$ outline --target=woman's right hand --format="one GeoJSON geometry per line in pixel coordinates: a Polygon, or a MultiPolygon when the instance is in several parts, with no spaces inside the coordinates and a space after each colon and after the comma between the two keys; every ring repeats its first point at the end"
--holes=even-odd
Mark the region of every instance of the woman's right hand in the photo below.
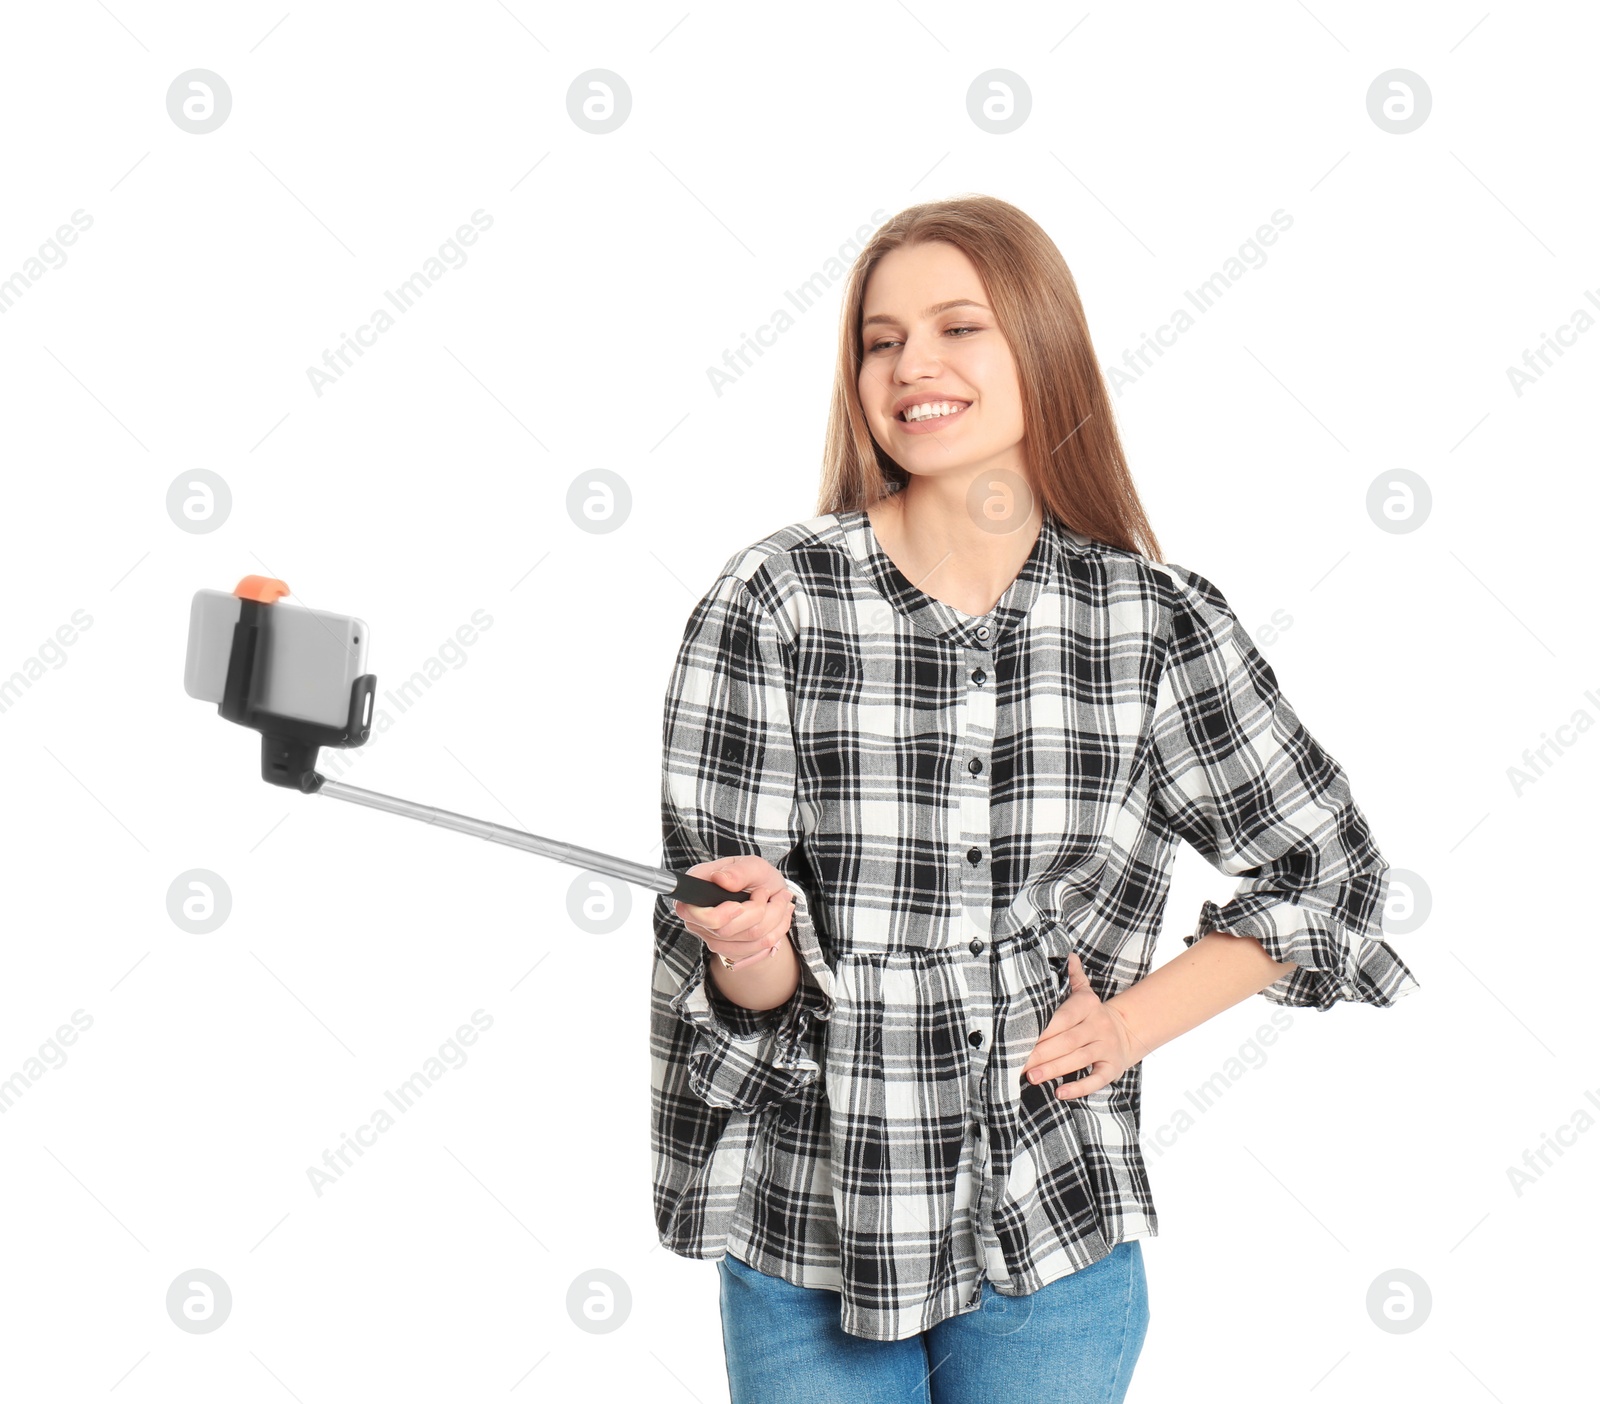
{"type": "Polygon", "coordinates": [[[790,931],[794,897],[781,873],[770,862],[756,854],[715,859],[686,870],[689,875],[702,878],[731,891],[745,890],[751,893],[745,902],[722,902],[712,906],[694,906],[675,900],[674,909],[687,928],[710,948],[734,961],[736,966],[771,956],[790,931]]]}

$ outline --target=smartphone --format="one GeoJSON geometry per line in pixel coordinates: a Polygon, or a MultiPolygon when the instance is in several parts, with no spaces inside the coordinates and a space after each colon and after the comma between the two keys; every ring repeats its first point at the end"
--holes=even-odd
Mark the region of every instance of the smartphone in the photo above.
{"type": "MultiPolygon", "coordinates": [[[[366,670],[368,629],[362,619],[288,604],[279,599],[265,608],[267,619],[256,686],[256,705],[260,710],[340,728],[348,720],[352,685],[366,670]]],[[[200,589],[192,598],[185,669],[185,690],[192,698],[221,703],[241,601],[237,595],[219,589],[200,589]]]]}

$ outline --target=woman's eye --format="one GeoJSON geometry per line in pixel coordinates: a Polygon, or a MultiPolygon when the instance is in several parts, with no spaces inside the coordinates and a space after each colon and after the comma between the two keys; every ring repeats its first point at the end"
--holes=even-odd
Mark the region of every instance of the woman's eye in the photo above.
{"type": "MultiPolygon", "coordinates": [[[[893,340],[885,338],[868,346],[866,351],[870,354],[877,351],[886,345],[896,344],[893,340]]],[[[946,329],[946,334],[953,332],[972,332],[982,329],[978,327],[963,325],[946,329]]]]}

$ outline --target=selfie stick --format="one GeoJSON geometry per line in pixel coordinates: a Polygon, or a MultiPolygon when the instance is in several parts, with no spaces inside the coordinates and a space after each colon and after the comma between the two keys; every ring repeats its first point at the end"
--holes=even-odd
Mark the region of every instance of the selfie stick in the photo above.
{"type": "Polygon", "coordinates": [[[375,674],[363,674],[352,682],[346,720],[338,727],[263,711],[257,706],[263,651],[271,627],[272,601],[290,591],[285,582],[257,575],[244,576],[234,592],[240,599],[240,616],[235,626],[223,695],[216,710],[226,719],[261,733],[262,779],[279,786],[348,801],[528,851],[565,863],[612,876],[695,906],[713,906],[722,901],[748,901],[749,892],[727,890],[709,880],[616,857],[500,825],[328,779],[315,770],[320,746],[357,747],[369,740],[375,674]]]}

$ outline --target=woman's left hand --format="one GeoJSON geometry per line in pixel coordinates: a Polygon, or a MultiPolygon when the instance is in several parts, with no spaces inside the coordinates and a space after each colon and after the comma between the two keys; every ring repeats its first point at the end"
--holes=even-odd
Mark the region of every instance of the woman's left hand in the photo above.
{"type": "Polygon", "coordinates": [[[1102,1089],[1139,1060],[1138,1043],[1115,1002],[1102,1002],[1090,985],[1077,952],[1073,951],[1068,958],[1069,998],[1055,1012],[1023,1067],[1024,1082],[1049,1080],[1087,1067],[1093,1069],[1087,1077],[1062,1085],[1055,1094],[1064,1101],[1102,1089]]]}

